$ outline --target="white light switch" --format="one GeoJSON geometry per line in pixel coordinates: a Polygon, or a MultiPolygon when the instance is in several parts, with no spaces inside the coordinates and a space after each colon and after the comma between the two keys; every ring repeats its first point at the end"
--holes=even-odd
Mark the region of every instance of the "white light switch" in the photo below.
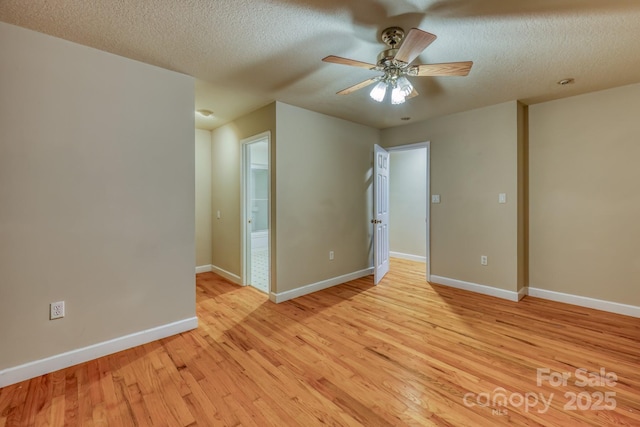
{"type": "Polygon", "coordinates": [[[436,194],[435,194],[433,195],[432,195],[431,199],[432,203],[440,203],[440,195],[436,194]]]}
{"type": "Polygon", "coordinates": [[[506,193],[499,193],[499,197],[498,199],[499,203],[503,204],[506,203],[506,193]]]}
{"type": "Polygon", "coordinates": [[[221,218],[221,214],[220,210],[217,210],[217,219],[220,219],[221,218]]]}

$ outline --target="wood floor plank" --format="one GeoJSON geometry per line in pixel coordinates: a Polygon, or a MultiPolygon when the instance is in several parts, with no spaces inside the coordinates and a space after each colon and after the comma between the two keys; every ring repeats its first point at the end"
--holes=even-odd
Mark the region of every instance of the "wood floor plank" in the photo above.
{"type": "Polygon", "coordinates": [[[64,425],[65,404],[65,400],[64,396],[54,396],[52,399],[51,407],[50,426],[60,426],[64,425]]]}
{"type": "Polygon", "coordinates": [[[79,425],[78,412],[79,407],[78,402],[78,380],[76,371],[82,368],[81,364],[80,366],[76,366],[66,370],[65,385],[65,405],[64,422],[65,426],[74,426],[79,425]]]}
{"type": "Polygon", "coordinates": [[[78,402],[78,425],[87,425],[93,423],[93,407],[89,390],[91,386],[88,373],[89,365],[85,364],[79,366],[76,372],[78,387],[78,393],[79,397],[78,402]]]}
{"type": "MultiPolygon", "coordinates": [[[[21,418],[25,408],[25,407],[29,382],[23,382],[10,387],[12,387],[11,401],[4,413],[6,420],[6,425],[10,426],[17,425],[22,425],[21,418]]],[[[35,378],[30,381],[36,380],[35,378]]]]}
{"type": "Polygon", "coordinates": [[[153,426],[153,421],[144,401],[139,387],[137,383],[134,383],[126,386],[126,390],[123,390],[124,393],[131,406],[132,420],[135,425],[142,426],[153,426]]]}
{"type": "Polygon", "coordinates": [[[390,272],[377,287],[369,276],[280,304],[272,304],[264,294],[250,287],[242,288],[211,272],[196,275],[197,329],[0,389],[0,426],[230,426],[491,426],[510,425],[533,426],[640,426],[640,319],[528,297],[518,303],[425,282],[425,264],[393,259],[390,272]],[[552,375],[569,374],[566,384],[552,384],[547,376],[537,385],[538,368],[552,375]],[[608,392],[616,407],[605,409],[591,407],[608,392]],[[595,381],[585,385],[576,384],[578,371],[595,381]],[[614,385],[603,383],[607,373],[617,374],[614,385]],[[535,397],[536,404],[526,408],[524,401],[535,397]],[[546,407],[539,400],[541,396],[549,401],[546,407]]]}
{"type": "MultiPolygon", "coordinates": [[[[124,358],[122,352],[117,354],[98,359],[98,367],[100,374],[98,380],[104,396],[104,406],[106,410],[108,422],[111,425],[118,426],[129,425],[132,415],[125,410],[123,410],[126,406],[130,406],[130,400],[122,401],[122,388],[124,385],[124,376],[121,371],[120,367],[124,358]]],[[[133,354],[137,349],[132,349],[133,354]]]]}

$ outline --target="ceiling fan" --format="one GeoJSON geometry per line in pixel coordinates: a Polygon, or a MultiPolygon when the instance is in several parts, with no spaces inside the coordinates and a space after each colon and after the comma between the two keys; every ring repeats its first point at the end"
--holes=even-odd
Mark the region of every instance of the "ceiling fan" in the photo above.
{"type": "Polygon", "coordinates": [[[391,27],[384,30],[381,35],[382,40],[389,47],[378,54],[377,63],[373,64],[332,55],[322,58],[324,62],[334,63],[364,68],[384,73],[337,92],[337,94],[346,95],[377,82],[369,95],[378,102],[383,102],[388,88],[391,88],[391,104],[402,104],[407,99],[417,96],[418,93],[406,77],[435,76],[466,76],[470,71],[473,61],[432,64],[423,64],[411,65],[421,52],[425,49],[436,39],[435,35],[413,27],[406,36],[403,29],[399,27],[391,27]]]}

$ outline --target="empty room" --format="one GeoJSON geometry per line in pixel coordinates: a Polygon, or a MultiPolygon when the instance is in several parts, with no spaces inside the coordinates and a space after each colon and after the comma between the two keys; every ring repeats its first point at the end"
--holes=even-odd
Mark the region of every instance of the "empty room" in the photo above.
{"type": "Polygon", "coordinates": [[[640,426],[640,230],[639,159],[640,109],[640,3],[629,0],[482,1],[432,0],[193,0],[188,2],[0,0],[0,426],[593,426],[640,426]]]}

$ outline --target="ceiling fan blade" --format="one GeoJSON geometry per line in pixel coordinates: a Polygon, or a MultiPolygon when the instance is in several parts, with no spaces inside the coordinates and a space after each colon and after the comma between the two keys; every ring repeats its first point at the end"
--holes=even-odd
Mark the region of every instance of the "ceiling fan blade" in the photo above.
{"type": "Polygon", "coordinates": [[[367,63],[346,58],[331,55],[322,59],[322,61],[327,62],[345,65],[369,69],[376,69],[377,66],[374,64],[367,63]]]}
{"type": "Polygon", "coordinates": [[[403,41],[394,59],[407,64],[411,63],[416,57],[434,41],[437,37],[432,34],[416,28],[412,28],[403,41]]]}
{"type": "Polygon", "coordinates": [[[369,79],[352,86],[337,92],[337,94],[342,95],[346,95],[365,87],[379,80],[379,77],[376,77],[369,79]]]}
{"type": "Polygon", "coordinates": [[[473,64],[472,60],[463,62],[457,62],[434,64],[423,64],[414,66],[409,72],[410,75],[421,76],[464,76],[468,75],[473,64]]]}

